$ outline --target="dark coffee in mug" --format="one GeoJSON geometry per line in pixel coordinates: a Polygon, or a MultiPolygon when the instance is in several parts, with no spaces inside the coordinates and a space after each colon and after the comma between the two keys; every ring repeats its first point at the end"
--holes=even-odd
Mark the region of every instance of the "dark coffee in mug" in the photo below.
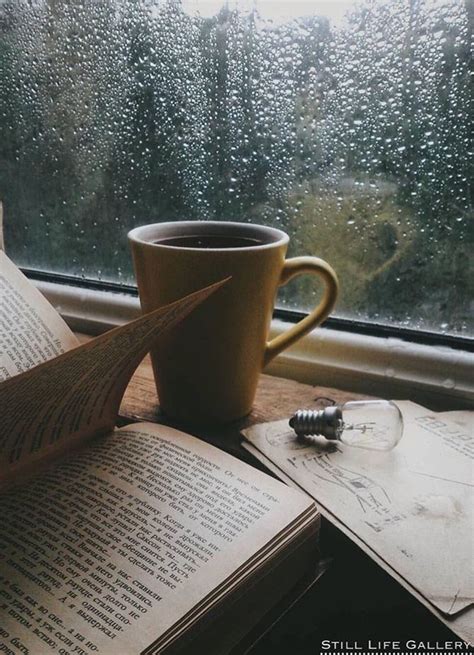
{"type": "Polygon", "coordinates": [[[188,235],[168,237],[153,241],[154,244],[181,248],[206,249],[219,249],[242,248],[258,246],[263,245],[263,241],[249,237],[221,235],[217,234],[201,235],[188,235]]]}

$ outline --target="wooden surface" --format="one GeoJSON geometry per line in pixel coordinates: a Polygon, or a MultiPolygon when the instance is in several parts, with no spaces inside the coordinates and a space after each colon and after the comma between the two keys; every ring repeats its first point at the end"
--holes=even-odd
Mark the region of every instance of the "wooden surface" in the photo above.
{"type": "Polygon", "coordinates": [[[198,427],[190,425],[181,425],[167,421],[166,416],[161,414],[150,360],[147,356],[135,373],[126,391],[120,410],[120,419],[122,423],[141,421],[149,421],[169,424],[201,438],[245,460],[249,460],[250,456],[240,446],[240,430],[254,424],[288,418],[298,409],[307,408],[320,408],[334,404],[367,397],[330,388],[312,386],[263,374],[260,379],[253,410],[250,415],[239,421],[223,426],[198,427]]]}
{"type": "MultiPolygon", "coordinates": [[[[148,421],[167,424],[199,437],[243,459],[249,460],[250,456],[240,446],[240,430],[258,423],[290,418],[297,409],[307,409],[322,408],[329,405],[370,397],[326,387],[314,386],[268,375],[261,375],[252,412],[242,420],[222,426],[197,427],[190,425],[180,425],[168,420],[161,412],[153,375],[150,357],[147,355],[136,370],[127,388],[120,408],[118,424],[122,425],[132,422],[148,421]]],[[[91,339],[90,335],[76,334],[81,342],[91,339]]],[[[252,464],[256,461],[251,458],[252,464]]]]}

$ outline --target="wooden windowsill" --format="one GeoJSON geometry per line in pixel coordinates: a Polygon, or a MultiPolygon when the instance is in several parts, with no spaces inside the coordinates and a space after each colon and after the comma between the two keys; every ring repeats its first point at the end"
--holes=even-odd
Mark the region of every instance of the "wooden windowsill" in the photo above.
{"type": "MultiPolygon", "coordinates": [[[[244,453],[240,446],[240,431],[244,428],[259,423],[288,418],[298,409],[321,408],[330,404],[340,403],[368,397],[329,388],[312,386],[286,379],[265,375],[261,375],[252,412],[242,420],[223,426],[203,428],[186,425],[178,426],[235,455],[242,457],[244,453]]],[[[168,422],[160,411],[150,358],[147,356],[137,369],[125,393],[120,410],[120,418],[125,421],[138,421],[168,422]]]]}
{"type": "MultiPolygon", "coordinates": [[[[297,409],[312,409],[324,407],[328,405],[371,397],[327,387],[314,386],[270,375],[261,375],[252,412],[242,420],[224,426],[200,428],[190,425],[178,425],[167,420],[160,410],[150,357],[146,356],[135,372],[127,388],[121,406],[119,416],[120,424],[143,421],[164,423],[178,427],[213,444],[242,459],[249,460],[249,454],[240,447],[240,431],[244,428],[259,423],[289,418],[297,409]]],[[[84,341],[92,337],[78,333],[79,338],[84,341]]]]}

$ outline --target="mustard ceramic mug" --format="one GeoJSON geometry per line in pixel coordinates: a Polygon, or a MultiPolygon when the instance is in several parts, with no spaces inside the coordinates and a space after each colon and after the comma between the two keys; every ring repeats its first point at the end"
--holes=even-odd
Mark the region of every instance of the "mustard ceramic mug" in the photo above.
{"type": "Polygon", "coordinates": [[[334,307],[338,290],[337,276],[329,264],[317,257],[300,257],[285,259],[289,238],[283,231],[270,227],[232,222],[182,221],[146,225],[132,230],[129,234],[142,309],[148,312],[208,285],[231,276],[230,280],[180,324],[161,337],[151,353],[159,401],[163,412],[170,417],[186,423],[207,424],[232,421],[249,413],[253,403],[259,375],[269,361],[324,320],[334,307]],[[271,341],[267,341],[277,288],[300,274],[316,274],[324,280],[325,287],[322,301],[307,317],[271,341]]]}

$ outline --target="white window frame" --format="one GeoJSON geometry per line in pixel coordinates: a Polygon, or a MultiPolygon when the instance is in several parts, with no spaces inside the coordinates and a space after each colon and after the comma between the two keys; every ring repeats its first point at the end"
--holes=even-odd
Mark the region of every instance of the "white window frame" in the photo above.
{"type": "MultiPolygon", "coordinates": [[[[359,393],[395,399],[409,399],[439,411],[474,407],[474,354],[444,346],[427,345],[405,341],[398,338],[383,338],[324,328],[318,328],[280,355],[268,367],[264,372],[317,386],[332,387],[359,393]]],[[[140,314],[139,299],[126,294],[93,290],[51,282],[34,281],[38,288],[56,308],[73,330],[95,335],[134,319],[140,314]]],[[[276,319],[271,324],[271,338],[289,328],[289,323],[276,319]]]]}

